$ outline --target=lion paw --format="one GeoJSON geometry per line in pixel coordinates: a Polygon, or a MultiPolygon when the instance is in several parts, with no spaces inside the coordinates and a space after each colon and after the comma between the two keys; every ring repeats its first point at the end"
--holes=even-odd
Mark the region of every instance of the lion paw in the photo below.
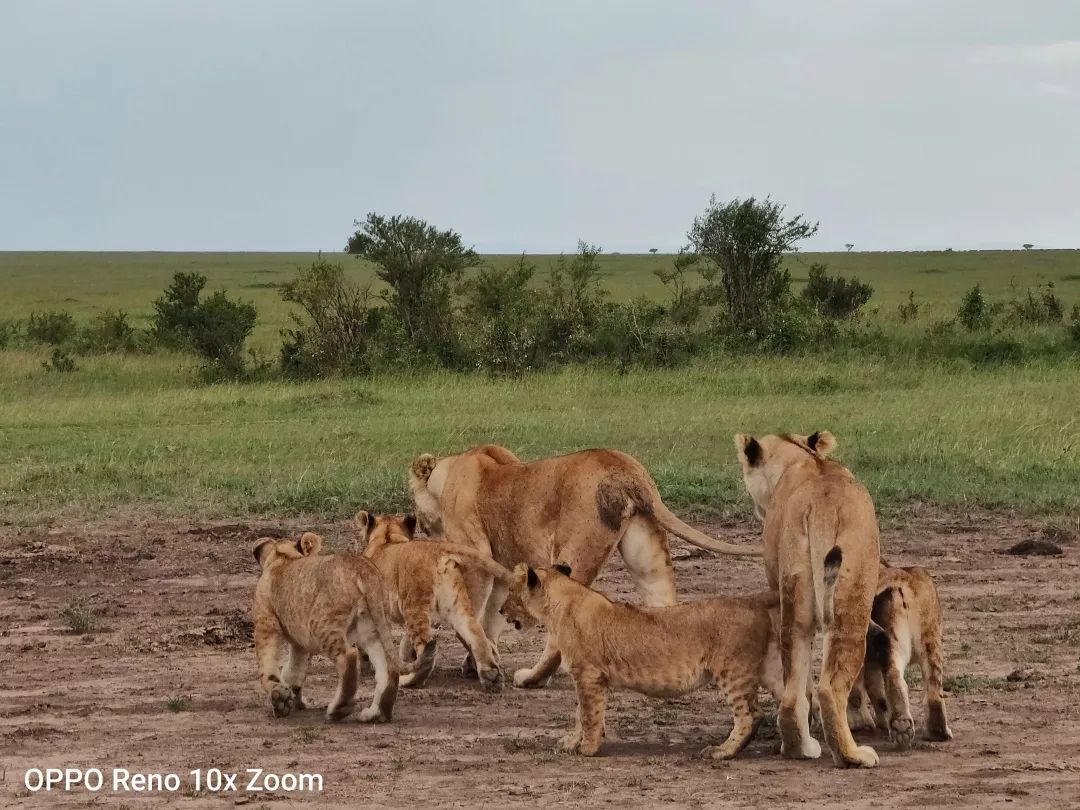
{"type": "Polygon", "coordinates": [[[718,760],[728,760],[733,758],[737,755],[738,751],[723,744],[707,746],[698,753],[698,757],[707,759],[718,760]]]}
{"type": "Polygon", "coordinates": [[[494,692],[502,690],[503,681],[501,672],[498,668],[484,669],[479,674],[479,679],[482,686],[485,690],[494,692]]]}
{"type": "Polygon", "coordinates": [[[786,747],[782,742],[780,752],[783,757],[794,759],[816,759],[820,757],[822,752],[820,743],[814,737],[808,737],[801,741],[801,744],[789,754],[786,747]]]}
{"type": "Polygon", "coordinates": [[[544,688],[551,678],[535,679],[531,669],[524,668],[516,671],[514,675],[514,686],[518,688],[544,688]]]}
{"type": "Polygon", "coordinates": [[[868,746],[857,746],[851,756],[843,756],[838,758],[838,764],[844,767],[856,767],[871,768],[876,767],[879,763],[879,758],[874,749],[868,746]]]}
{"type": "Polygon", "coordinates": [[[270,697],[274,717],[279,718],[283,718],[288,716],[295,707],[296,695],[291,687],[279,684],[273,688],[270,697]]]}
{"type": "Polygon", "coordinates": [[[326,719],[332,721],[337,721],[346,718],[353,712],[355,705],[355,701],[347,701],[337,705],[333,705],[329,706],[326,712],[326,719]]]}
{"type": "Polygon", "coordinates": [[[890,725],[890,735],[900,748],[909,748],[914,741],[915,735],[915,727],[912,718],[908,717],[896,717],[891,720],[890,725]]]}
{"type": "Polygon", "coordinates": [[[359,721],[363,723],[379,723],[388,722],[388,719],[378,707],[369,707],[361,711],[358,717],[359,721]]]}
{"type": "Polygon", "coordinates": [[[556,750],[566,753],[577,753],[581,744],[581,732],[570,732],[559,739],[556,745],[556,750]]]}

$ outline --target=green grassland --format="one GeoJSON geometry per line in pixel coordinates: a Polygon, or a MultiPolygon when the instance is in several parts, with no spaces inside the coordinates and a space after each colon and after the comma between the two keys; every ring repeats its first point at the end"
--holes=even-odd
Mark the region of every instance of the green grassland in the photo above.
{"type": "MultiPolygon", "coordinates": [[[[436,370],[304,383],[195,384],[196,358],[180,354],[79,357],[79,371],[61,375],[41,370],[45,351],[0,350],[0,520],[23,522],[139,504],[163,514],[346,516],[359,507],[390,509],[406,506],[405,474],[409,460],[420,451],[446,453],[480,442],[502,442],[526,458],[595,446],[615,446],[639,456],[654,474],[667,501],[677,507],[747,510],[732,447],[732,433],[831,428],[840,440],[840,456],[866,483],[886,511],[920,500],[952,507],[987,506],[1075,516],[1080,508],[1080,363],[1075,356],[1002,367],[850,355],[838,363],[827,357],[712,357],[675,370],[618,370],[576,367],[506,380],[436,370]]],[[[304,254],[8,254],[0,254],[0,317],[25,317],[31,310],[68,309],[82,319],[99,310],[121,308],[143,315],[176,270],[198,270],[218,286],[253,300],[261,313],[258,342],[271,351],[289,312],[272,288],[312,258],[304,254]]],[[[952,313],[964,291],[977,282],[993,295],[1053,280],[1067,306],[1080,302],[1080,251],[800,255],[791,259],[792,276],[800,278],[811,261],[826,261],[835,272],[857,275],[875,286],[869,317],[890,321],[910,289],[939,317],[952,313]]],[[[652,272],[671,257],[603,256],[607,285],[617,299],[665,294],[652,272]]],[[[359,275],[371,272],[343,256],[359,275]]],[[[536,257],[542,270],[552,257],[536,257]]]]}

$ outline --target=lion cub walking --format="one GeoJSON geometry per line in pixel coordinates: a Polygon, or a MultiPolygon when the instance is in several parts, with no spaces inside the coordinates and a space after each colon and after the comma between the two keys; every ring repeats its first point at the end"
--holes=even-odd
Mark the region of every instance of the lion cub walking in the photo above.
{"type": "Polygon", "coordinates": [[[849,723],[853,729],[870,729],[875,726],[888,732],[903,747],[914,741],[914,725],[904,673],[911,662],[920,665],[926,696],[927,709],[925,735],[928,740],[943,741],[952,739],[943,698],[943,671],[942,614],[937,592],[929,573],[921,567],[894,567],[881,563],[871,619],[885,631],[886,644],[868,645],[862,679],[857,682],[849,700],[849,723]]]}
{"type": "Polygon", "coordinates": [[[359,534],[358,545],[381,573],[388,592],[391,620],[404,625],[405,633],[401,640],[400,655],[407,664],[399,682],[402,687],[422,687],[434,669],[435,655],[432,621],[435,616],[455,631],[474,662],[480,682],[487,688],[497,688],[502,679],[495,647],[476,616],[487,602],[497,581],[504,591],[512,582],[512,573],[485,554],[455,543],[413,540],[417,522],[414,516],[371,515],[361,510],[354,520],[359,534]]]}
{"type": "Polygon", "coordinates": [[[604,733],[606,695],[608,688],[623,688],[661,697],[688,693],[713,682],[718,683],[733,707],[734,725],[728,737],[719,745],[706,747],[700,754],[715,759],[732,759],[751,741],[762,715],[757,705],[758,687],[763,684],[779,699],[783,689],[777,627],[772,616],[780,602],[772,592],[746,597],[717,597],[669,607],[638,607],[613,601],[570,578],[567,565],[534,570],[522,564],[515,569],[515,590],[526,610],[545,625],[555,639],[575,683],[578,699],[578,719],[575,729],[560,740],[560,749],[590,757],[598,752],[604,733]]]}
{"type": "Polygon", "coordinates": [[[398,689],[398,666],[392,645],[393,641],[386,615],[386,596],[378,570],[358,553],[350,552],[319,556],[323,538],[306,532],[298,542],[262,537],[252,550],[262,569],[254,597],[254,632],[260,682],[270,699],[275,717],[285,717],[295,708],[304,708],[301,692],[311,654],[321,652],[329,656],[338,667],[338,691],[326,710],[327,719],[340,720],[353,712],[358,684],[358,645],[371,660],[375,671],[376,687],[372,704],[359,715],[362,722],[389,722],[398,689]],[[287,648],[286,663],[279,673],[279,658],[282,646],[287,648]]]}

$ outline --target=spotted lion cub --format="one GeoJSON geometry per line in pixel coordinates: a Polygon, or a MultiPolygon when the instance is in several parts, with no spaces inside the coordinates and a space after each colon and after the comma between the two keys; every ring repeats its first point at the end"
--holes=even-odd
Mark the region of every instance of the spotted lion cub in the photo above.
{"type": "Polygon", "coordinates": [[[405,664],[399,684],[404,687],[422,687],[434,669],[435,651],[432,623],[436,618],[455,631],[468,653],[464,673],[471,674],[474,670],[484,688],[494,689],[500,686],[502,678],[496,649],[479,620],[478,613],[487,603],[497,582],[503,595],[514,579],[511,572],[482,552],[459,544],[413,539],[417,521],[414,516],[386,516],[361,511],[356,515],[357,545],[379,570],[388,592],[391,621],[404,624],[405,632],[401,641],[400,654],[405,664]]]}
{"type": "Polygon", "coordinates": [[[764,685],[779,699],[783,689],[778,642],[779,598],[771,592],[744,597],[716,597],[669,607],[638,607],[613,601],[570,578],[567,565],[533,570],[521,563],[515,570],[514,588],[526,610],[548,628],[574,680],[578,698],[578,717],[575,729],[559,741],[560,750],[592,757],[598,752],[604,735],[606,696],[608,688],[630,689],[660,698],[684,694],[717,682],[734,709],[734,727],[723,743],[705,748],[700,755],[714,759],[733,759],[752,739],[762,716],[757,704],[759,686],[764,685]]]}
{"type": "Polygon", "coordinates": [[[305,708],[301,692],[311,654],[322,652],[336,663],[338,674],[338,691],[325,712],[328,720],[341,720],[353,712],[359,677],[357,644],[372,662],[377,683],[372,704],[359,715],[362,722],[389,722],[398,688],[398,666],[387,616],[385,591],[377,568],[355,551],[320,556],[322,537],[306,532],[298,542],[264,537],[257,542],[252,551],[261,568],[254,599],[254,635],[260,682],[271,701],[274,717],[285,717],[295,708],[305,708]],[[279,659],[282,646],[288,650],[284,667],[279,672],[279,659]]]}
{"type": "Polygon", "coordinates": [[[886,731],[903,748],[914,742],[915,730],[904,673],[910,663],[920,665],[926,695],[927,711],[925,727],[925,738],[934,741],[952,740],[943,697],[943,678],[942,612],[938,595],[929,573],[921,567],[895,567],[881,563],[871,622],[885,631],[879,643],[868,642],[862,678],[857,681],[849,699],[849,723],[852,729],[871,729],[875,727],[886,731]]]}

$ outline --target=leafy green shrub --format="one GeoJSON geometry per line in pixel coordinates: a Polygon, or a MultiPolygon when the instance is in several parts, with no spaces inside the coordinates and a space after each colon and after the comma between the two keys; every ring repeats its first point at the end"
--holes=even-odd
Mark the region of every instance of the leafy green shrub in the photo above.
{"type": "Polygon", "coordinates": [[[981,292],[981,285],[977,284],[966,292],[957,314],[957,320],[967,331],[976,331],[988,328],[991,323],[991,315],[990,308],[981,292]]]}
{"type": "Polygon", "coordinates": [[[502,269],[485,267],[461,286],[464,320],[470,327],[461,337],[474,367],[498,374],[519,374],[536,367],[538,363],[538,324],[530,284],[536,269],[523,255],[516,264],[502,269]]]}
{"type": "Polygon", "coordinates": [[[1070,322],[1068,329],[1070,335],[1074,343],[1080,347],[1080,305],[1074,305],[1071,313],[1070,322]]]}
{"type": "Polygon", "coordinates": [[[643,297],[625,304],[608,303],[603,307],[590,347],[595,356],[615,362],[619,368],[625,369],[633,366],[668,367],[680,365],[688,360],[705,346],[706,335],[693,332],[683,324],[673,323],[670,310],[662,305],[643,297]]]}
{"type": "Polygon", "coordinates": [[[206,282],[206,277],[196,273],[177,273],[162,297],[154,302],[153,334],[162,344],[193,349],[226,375],[239,376],[244,372],[243,350],[244,345],[256,322],[257,312],[252,304],[230,300],[224,291],[219,291],[206,298],[200,297],[206,282]]]}
{"type": "Polygon", "coordinates": [[[77,366],[76,361],[66,348],[60,347],[54,347],[49,358],[42,362],[42,367],[49,372],[65,373],[77,371],[77,366]]]}
{"type": "Polygon", "coordinates": [[[538,292],[536,304],[538,319],[538,351],[544,360],[558,363],[589,358],[592,354],[591,347],[607,293],[600,285],[601,273],[597,259],[602,249],[598,247],[579,240],[576,256],[568,261],[561,255],[549,276],[547,286],[538,292]]]}
{"type": "Polygon", "coordinates": [[[1028,288],[1023,295],[1015,298],[1009,302],[1009,319],[1016,323],[1045,324],[1060,323],[1064,316],[1064,308],[1062,302],[1055,294],[1053,282],[1049,282],[1034,293],[1028,288]]]}
{"type": "Polygon", "coordinates": [[[295,328],[282,331],[284,339],[280,357],[283,372],[291,376],[310,377],[333,373],[361,373],[368,369],[368,348],[374,329],[373,311],[369,287],[359,287],[346,278],[343,268],[326,260],[320,254],[309,268],[298,270],[297,277],[281,286],[280,295],[284,301],[299,304],[307,319],[291,313],[295,328]]]}
{"type": "Polygon", "coordinates": [[[871,297],[874,288],[854,278],[848,279],[841,276],[830,277],[824,264],[814,264],[809,269],[807,286],[802,291],[803,297],[812,302],[823,315],[836,319],[848,319],[856,315],[871,297]]]}
{"type": "Polygon", "coordinates": [[[715,282],[718,271],[714,265],[701,265],[701,255],[683,248],[679,251],[670,270],[658,269],[653,272],[672,293],[672,300],[668,308],[668,317],[676,325],[690,327],[700,320],[705,309],[720,303],[723,299],[724,293],[723,288],[715,282]],[[701,284],[691,286],[688,276],[690,270],[696,270],[701,279],[701,284]]]}
{"type": "Polygon", "coordinates": [[[115,311],[108,310],[99,314],[79,333],[78,348],[81,353],[116,353],[120,352],[133,353],[147,348],[143,335],[130,324],[127,313],[121,310],[115,311]]]}
{"type": "Polygon", "coordinates": [[[901,322],[906,323],[916,320],[919,314],[920,305],[916,300],[914,290],[910,290],[907,302],[901,302],[898,306],[898,314],[901,322]]]}
{"type": "Polygon", "coordinates": [[[0,349],[4,349],[11,345],[18,339],[21,329],[21,325],[19,321],[11,319],[0,319],[0,349]]]}
{"type": "Polygon", "coordinates": [[[39,313],[31,312],[25,330],[27,338],[38,343],[60,346],[70,343],[77,333],[77,324],[70,313],[61,311],[49,311],[39,313]]]}

